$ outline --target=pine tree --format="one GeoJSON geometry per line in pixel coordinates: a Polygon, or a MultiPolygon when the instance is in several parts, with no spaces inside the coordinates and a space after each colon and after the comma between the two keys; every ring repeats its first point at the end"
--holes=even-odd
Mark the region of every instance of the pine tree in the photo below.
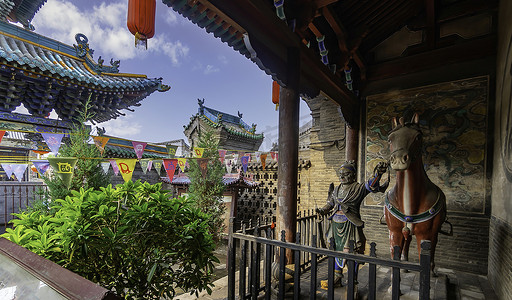
{"type": "Polygon", "coordinates": [[[203,177],[201,170],[196,159],[190,160],[190,166],[189,177],[191,181],[189,188],[189,196],[200,207],[201,211],[211,216],[210,228],[215,240],[219,241],[224,228],[224,220],[223,215],[225,211],[225,207],[222,200],[224,190],[223,177],[225,173],[225,169],[219,159],[218,148],[218,144],[214,138],[213,132],[207,131],[201,134],[198,143],[198,147],[205,149],[202,157],[208,159],[208,165],[206,175],[203,177]]]}

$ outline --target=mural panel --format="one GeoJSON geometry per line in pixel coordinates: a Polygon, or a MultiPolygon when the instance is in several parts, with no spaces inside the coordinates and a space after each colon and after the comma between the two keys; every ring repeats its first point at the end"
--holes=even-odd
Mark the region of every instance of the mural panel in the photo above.
{"type": "MultiPolygon", "coordinates": [[[[404,116],[406,121],[410,120],[415,111],[420,115],[420,125],[424,136],[423,151],[423,160],[426,171],[431,180],[443,190],[447,198],[448,210],[454,211],[484,213],[486,189],[485,182],[485,168],[487,143],[488,77],[484,76],[428,86],[379,94],[367,97],[367,103],[366,178],[370,176],[375,165],[380,161],[389,159],[390,154],[387,140],[387,136],[391,129],[391,118],[404,116]]],[[[372,195],[366,198],[366,205],[382,205],[384,198],[384,194],[372,195]]],[[[394,175],[392,170],[390,186],[394,185],[394,175]]]]}

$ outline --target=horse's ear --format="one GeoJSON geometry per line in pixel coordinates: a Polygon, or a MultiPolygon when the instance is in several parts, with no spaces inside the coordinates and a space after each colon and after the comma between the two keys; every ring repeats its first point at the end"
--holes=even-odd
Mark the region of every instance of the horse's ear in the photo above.
{"type": "Polygon", "coordinates": [[[415,124],[419,124],[419,117],[417,113],[414,113],[413,117],[412,118],[411,123],[415,124]]]}
{"type": "Polygon", "coordinates": [[[399,122],[400,125],[404,126],[405,125],[404,118],[402,117],[400,117],[399,122]]]}
{"type": "Polygon", "coordinates": [[[398,126],[396,117],[393,117],[392,120],[392,129],[396,128],[398,126]]]}

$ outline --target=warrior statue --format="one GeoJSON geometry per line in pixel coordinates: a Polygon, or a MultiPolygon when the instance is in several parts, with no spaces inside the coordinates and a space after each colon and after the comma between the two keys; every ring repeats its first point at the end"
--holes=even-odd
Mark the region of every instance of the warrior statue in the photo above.
{"type": "MultiPolygon", "coordinates": [[[[389,164],[385,162],[378,163],[374,171],[373,177],[363,184],[356,182],[356,165],[354,161],[348,161],[341,166],[338,172],[341,184],[335,188],[332,182],[330,186],[327,204],[321,208],[316,209],[317,213],[324,215],[329,215],[328,219],[331,220],[328,236],[329,240],[333,237],[336,251],[349,252],[349,241],[355,241],[355,253],[364,254],[366,239],[363,232],[364,223],[361,219],[360,212],[360,206],[364,198],[371,192],[384,192],[389,184],[389,180],[382,185],[379,183],[382,176],[387,170],[389,164]]],[[[335,285],[341,285],[343,275],[342,271],[345,263],[344,259],[335,258],[335,285]]],[[[355,280],[357,284],[357,277],[358,265],[356,261],[355,268],[355,280]]]]}

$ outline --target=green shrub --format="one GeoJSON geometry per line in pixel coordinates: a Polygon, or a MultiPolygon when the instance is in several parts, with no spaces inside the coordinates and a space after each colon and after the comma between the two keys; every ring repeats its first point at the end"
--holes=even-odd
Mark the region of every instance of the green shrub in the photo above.
{"type": "Polygon", "coordinates": [[[161,184],[152,185],[145,183],[129,181],[114,188],[110,184],[107,188],[72,191],[70,196],[52,202],[50,211],[55,213],[47,213],[43,210],[28,211],[16,215],[19,219],[11,220],[14,226],[2,236],[73,271],[90,280],[115,291],[119,295],[128,299],[158,299],[163,296],[173,297],[177,288],[193,292],[205,289],[211,293],[211,281],[214,268],[213,263],[219,261],[214,255],[214,242],[209,230],[209,216],[201,212],[191,201],[184,198],[169,199],[169,194],[161,189],[161,184]]]}

